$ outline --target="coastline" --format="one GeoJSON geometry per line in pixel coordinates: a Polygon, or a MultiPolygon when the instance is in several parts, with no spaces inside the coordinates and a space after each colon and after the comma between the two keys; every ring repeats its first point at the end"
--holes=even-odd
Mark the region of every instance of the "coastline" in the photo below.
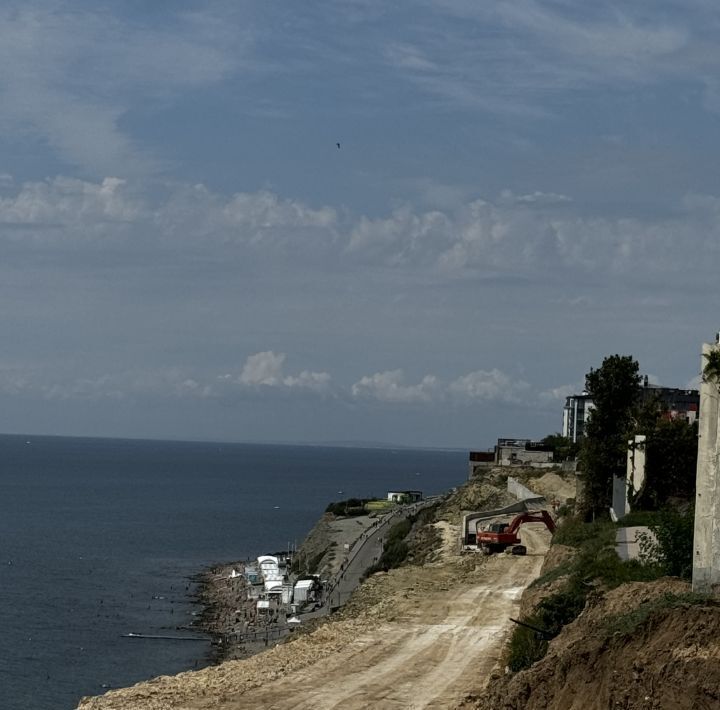
{"type": "Polygon", "coordinates": [[[295,626],[287,625],[288,613],[284,609],[273,619],[262,618],[257,612],[257,595],[253,593],[252,586],[241,572],[252,560],[212,565],[196,575],[198,589],[194,600],[201,608],[189,629],[209,635],[212,640],[211,664],[217,664],[230,660],[242,660],[262,652],[286,639],[314,629],[331,613],[342,606],[361,582],[366,569],[379,557],[379,551],[374,550],[367,560],[355,559],[359,550],[378,526],[385,528],[416,510],[416,506],[396,508],[381,515],[373,514],[351,517],[337,517],[330,513],[323,513],[296,550],[289,568],[293,575],[316,574],[323,580],[323,595],[317,610],[295,616],[303,621],[295,626]],[[356,562],[354,573],[349,565],[356,562]]]}
{"type": "MultiPolygon", "coordinates": [[[[407,561],[399,567],[373,574],[358,587],[341,610],[312,622],[286,642],[243,660],[232,660],[194,672],[159,678],[81,701],[80,710],[152,710],[176,708],[204,708],[272,707],[282,695],[295,708],[384,706],[392,699],[393,707],[403,707],[408,692],[419,693],[418,697],[443,698],[442,707],[458,707],[468,691],[482,685],[501,657],[502,643],[511,625],[507,618],[517,613],[520,592],[538,573],[550,537],[546,530],[527,532],[528,542],[533,553],[524,558],[464,556],[459,548],[460,510],[467,506],[483,505],[503,494],[495,487],[473,482],[468,489],[464,486],[426,514],[413,516],[414,524],[406,539],[409,550],[407,561]]],[[[363,563],[368,556],[372,560],[374,536],[357,547],[354,557],[363,563]]],[[[379,534],[387,535],[385,525],[379,534]]]]}

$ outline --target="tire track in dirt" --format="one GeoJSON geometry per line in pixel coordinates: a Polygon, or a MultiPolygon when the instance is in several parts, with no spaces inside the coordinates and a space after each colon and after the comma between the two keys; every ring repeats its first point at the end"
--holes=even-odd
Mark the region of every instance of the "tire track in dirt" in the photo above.
{"type": "Polygon", "coordinates": [[[512,624],[507,619],[517,607],[522,589],[538,574],[547,545],[547,534],[528,525],[522,531],[530,553],[527,557],[498,556],[486,562],[483,582],[469,587],[459,578],[457,591],[432,593],[417,602],[399,622],[383,623],[373,630],[360,650],[356,645],[332,659],[305,669],[300,673],[286,677],[282,683],[282,701],[278,696],[278,689],[266,688],[250,690],[241,697],[233,709],[250,707],[331,710],[364,710],[368,707],[391,710],[401,708],[416,710],[452,707],[472,685],[479,686],[482,677],[487,678],[498,660],[502,641],[512,624]],[[437,612],[436,602],[441,600],[446,612],[443,618],[433,623],[422,623],[423,608],[437,612]]]}

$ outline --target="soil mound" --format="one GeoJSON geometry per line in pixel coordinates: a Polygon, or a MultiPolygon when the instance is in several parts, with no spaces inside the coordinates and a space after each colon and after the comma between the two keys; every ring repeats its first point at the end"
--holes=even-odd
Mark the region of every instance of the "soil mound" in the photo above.
{"type": "Polygon", "coordinates": [[[496,676],[489,684],[487,694],[475,698],[466,706],[486,710],[597,710],[610,708],[639,709],[717,709],[720,705],[720,603],[693,598],[686,583],[671,578],[654,582],[628,584],[592,598],[584,612],[551,642],[547,655],[529,669],[512,676],[496,676]]]}

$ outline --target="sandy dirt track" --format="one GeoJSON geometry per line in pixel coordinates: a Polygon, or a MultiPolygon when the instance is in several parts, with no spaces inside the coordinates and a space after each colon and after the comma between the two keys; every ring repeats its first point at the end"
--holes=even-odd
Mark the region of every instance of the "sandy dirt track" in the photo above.
{"type": "Polygon", "coordinates": [[[86,701],[81,707],[88,710],[131,708],[135,710],[237,710],[247,708],[342,708],[346,710],[372,708],[455,708],[467,693],[480,691],[499,659],[504,640],[512,624],[507,618],[516,614],[523,588],[538,575],[551,536],[543,526],[533,524],[522,527],[522,538],[530,553],[525,557],[504,556],[462,558],[447,545],[441,560],[427,566],[401,568],[369,582],[371,597],[356,618],[331,622],[318,632],[251,659],[147,683],[86,701]]]}
{"type": "MultiPolygon", "coordinates": [[[[254,689],[224,706],[229,710],[249,707],[302,709],[308,708],[360,710],[366,708],[453,708],[468,691],[478,687],[497,663],[504,639],[523,589],[539,572],[547,545],[547,532],[534,526],[525,526],[522,537],[532,551],[527,557],[497,556],[487,561],[482,575],[471,584],[450,580],[451,587],[413,598],[412,603],[398,607],[398,615],[393,621],[380,624],[369,633],[355,640],[343,651],[322,662],[284,679],[280,688],[267,687],[254,689]]],[[[201,708],[208,706],[199,704],[188,707],[201,708]]]]}

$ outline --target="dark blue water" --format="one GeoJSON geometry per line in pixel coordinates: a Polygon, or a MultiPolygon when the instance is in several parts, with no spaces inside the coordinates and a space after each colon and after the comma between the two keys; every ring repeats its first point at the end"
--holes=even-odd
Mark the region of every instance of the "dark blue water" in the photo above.
{"type": "Polygon", "coordinates": [[[138,640],[120,637],[129,632],[152,634],[171,633],[193,619],[187,588],[191,576],[212,563],[239,560],[299,543],[330,501],[342,497],[380,495],[391,489],[419,489],[429,494],[443,491],[463,481],[467,469],[465,452],[365,449],[7,436],[0,436],[0,686],[5,710],[60,710],[74,708],[80,697],[159,675],[208,665],[209,643],[138,640]]]}

